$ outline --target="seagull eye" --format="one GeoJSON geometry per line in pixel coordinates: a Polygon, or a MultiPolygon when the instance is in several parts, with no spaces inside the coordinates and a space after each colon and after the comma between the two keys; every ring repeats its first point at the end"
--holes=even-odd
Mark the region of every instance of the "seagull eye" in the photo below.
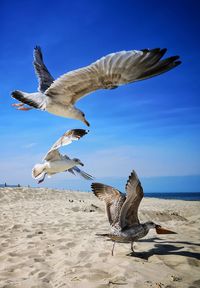
{"type": "Polygon", "coordinates": [[[82,116],[85,117],[85,114],[83,113],[82,112],[82,116]]]}

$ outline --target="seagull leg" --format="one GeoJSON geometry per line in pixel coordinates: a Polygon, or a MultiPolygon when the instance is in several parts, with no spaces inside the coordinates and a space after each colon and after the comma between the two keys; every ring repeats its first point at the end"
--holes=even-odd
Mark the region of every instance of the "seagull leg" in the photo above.
{"type": "Polygon", "coordinates": [[[15,106],[17,110],[28,111],[34,108],[30,107],[26,107],[24,105],[26,104],[19,102],[21,103],[13,103],[12,105],[14,108],[15,106]]]}
{"type": "Polygon", "coordinates": [[[132,252],[134,252],[134,248],[133,244],[134,242],[132,240],[131,244],[131,248],[132,252]]]}
{"type": "Polygon", "coordinates": [[[45,177],[47,174],[46,172],[43,177],[43,178],[38,181],[38,184],[42,183],[44,181],[45,177]]]}
{"type": "Polygon", "coordinates": [[[22,106],[22,107],[17,108],[17,110],[26,111],[28,111],[34,109],[30,107],[26,107],[22,106]]]}
{"type": "Polygon", "coordinates": [[[114,254],[114,250],[115,244],[116,242],[114,240],[112,249],[111,253],[112,257],[114,254]]]}
{"type": "Polygon", "coordinates": [[[13,103],[12,106],[15,107],[20,107],[24,105],[24,103],[13,103]]]}

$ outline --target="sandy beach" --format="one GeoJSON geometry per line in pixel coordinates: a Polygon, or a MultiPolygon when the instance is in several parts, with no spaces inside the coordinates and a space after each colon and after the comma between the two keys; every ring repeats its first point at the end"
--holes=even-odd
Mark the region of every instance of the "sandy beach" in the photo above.
{"type": "Polygon", "coordinates": [[[97,236],[95,234],[109,231],[109,225],[104,210],[104,204],[91,193],[60,190],[25,188],[0,188],[0,226],[1,230],[0,237],[0,288],[18,288],[83,287],[116,287],[189,288],[195,288],[200,287],[200,220],[200,202],[146,198],[142,202],[139,214],[141,221],[151,220],[179,233],[172,235],[156,235],[155,231],[151,231],[145,238],[135,244],[136,258],[131,255],[130,244],[116,243],[114,256],[111,256],[112,242],[97,236]]]}

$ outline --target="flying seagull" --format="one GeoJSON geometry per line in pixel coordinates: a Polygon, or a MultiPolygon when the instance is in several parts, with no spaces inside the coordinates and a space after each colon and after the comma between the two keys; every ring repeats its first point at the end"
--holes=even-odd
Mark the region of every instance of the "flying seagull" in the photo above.
{"type": "Polygon", "coordinates": [[[85,114],[75,106],[76,102],[86,95],[99,89],[113,89],[119,86],[133,82],[150,78],[168,71],[179,65],[182,62],[178,60],[180,56],[174,56],[160,60],[168,50],[159,48],[151,49],[124,51],[113,53],[101,58],[88,66],[68,72],[55,80],[49,72],[44,63],[40,46],[36,46],[34,50],[34,67],[39,80],[38,92],[32,93],[28,93],[17,90],[11,93],[12,97],[20,101],[20,103],[12,104],[20,110],[29,110],[33,108],[39,109],[63,117],[77,119],[89,126],[89,122],[85,119],[85,114]],[[25,103],[30,107],[24,107],[25,103]]]}
{"type": "Polygon", "coordinates": [[[77,158],[70,159],[67,155],[61,155],[58,149],[62,146],[68,145],[69,144],[73,142],[71,141],[78,140],[83,136],[88,133],[88,131],[81,129],[74,129],[66,132],[56,141],[47,153],[43,160],[44,162],[45,163],[35,165],[32,170],[32,177],[35,179],[39,179],[38,184],[44,181],[46,175],[50,176],[61,172],[69,172],[73,174],[77,174],[81,176],[85,179],[87,180],[91,180],[94,178],[93,177],[80,169],[75,165],[79,165],[84,166],[84,164],[77,158]]]}
{"type": "Polygon", "coordinates": [[[142,187],[140,182],[135,171],[133,170],[127,182],[126,187],[126,195],[122,193],[116,189],[110,186],[99,183],[92,183],[91,187],[93,192],[100,200],[104,201],[108,218],[111,228],[111,232],[106,234],[98,234],[96,235],[109,237],[113,241],[112,256],[114,251],[115,242],[131,242],[131,249],[134,253],[133,247],[133,243],[139,239],[147,235],[150,229],[155,228],[158,234],[177,234],[174,232],[166,229],[152,222],[139,223],[138,214],[138,209],[141,201],[144,195],[142,187]]]}

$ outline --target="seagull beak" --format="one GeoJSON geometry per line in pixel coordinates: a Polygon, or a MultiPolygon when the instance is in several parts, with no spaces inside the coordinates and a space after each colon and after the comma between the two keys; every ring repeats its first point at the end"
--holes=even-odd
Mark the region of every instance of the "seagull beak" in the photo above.
{"type": "Polygon", "coordinates": [[[89,127],[90,126],[89,122],[85,119],[82,121],[89,127]]]}
{"type": "Polygon", "coordinates": [[[156,233],[159,234],[178,234],[175,232],[164,228],[159,225],[156,225],[155,230],[156,228],[156,233]]]}
{"type": "Polygon", "coordinates": [[[83,166],[85,165],[81,162],[78,163],[82,166],[83,166]]]}

